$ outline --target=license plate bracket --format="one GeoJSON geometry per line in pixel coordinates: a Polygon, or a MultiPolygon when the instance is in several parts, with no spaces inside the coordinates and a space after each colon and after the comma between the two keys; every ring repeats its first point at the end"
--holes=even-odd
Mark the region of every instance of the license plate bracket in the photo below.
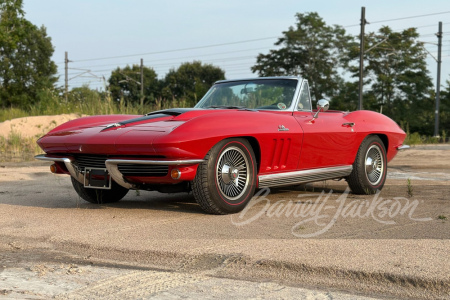
{"type": "Polygon", "coordinates": [[[111,177],[108,172],[107,169],[101,168],[85,168],[84,173],[84,186],[85,188],[106,189],[111,189],[111,177]]]}

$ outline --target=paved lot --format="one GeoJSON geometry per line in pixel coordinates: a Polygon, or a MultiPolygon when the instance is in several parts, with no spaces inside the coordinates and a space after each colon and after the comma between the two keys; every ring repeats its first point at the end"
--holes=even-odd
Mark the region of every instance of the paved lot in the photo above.
{"type": "Polygon", "coordinates": [[[0,164],[0,297],[17,297],[46,298],[50,296],[81,298],[87,294],[108,297],[110,292],[135,298],[171,298],[238,295],[242,298],[289,298],[297,294],[319,299],[353,299],[357,297],[442,298],[450,297],[450,264],[448,257],[450,230],[450,148],[422,147],[401,153],[390,165],[388,182],[380,195],[372,196],[359,196],[346,193],[346,182],[329,181],[286,189],[261,190],[245,212],[229,216],[204,215],[189,193],[165,195],[154,192],[132,191],[119,203],[99,206],[84,202],[75,194],[68,177],[49,174],[47,163],[0,164]]]}

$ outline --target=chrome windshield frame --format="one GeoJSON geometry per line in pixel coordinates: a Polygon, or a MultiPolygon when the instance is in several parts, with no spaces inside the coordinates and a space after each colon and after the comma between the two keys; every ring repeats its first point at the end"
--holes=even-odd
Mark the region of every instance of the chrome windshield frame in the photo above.
{"type": "Polygon", "coordinates": [[[208,97],[212,90],[218,85],[225,83],[240,82],[260,80],[296,80],[297,84],[294,93],[290,106],[283,110],[269,109],[263,109],[251,108],[257,110],[280,111],[287,111],[291,112],[295,111],[298,103],[302,85],[304,81],[301,77],[295,76],[282,76],[278,77],[261,77],[241,79],[227,80],[221,80],[214,83],[214,84],[202,98],[193,108],[197,108],[206,109],[203,107],[198,107],[202,100],[208,97]]]}

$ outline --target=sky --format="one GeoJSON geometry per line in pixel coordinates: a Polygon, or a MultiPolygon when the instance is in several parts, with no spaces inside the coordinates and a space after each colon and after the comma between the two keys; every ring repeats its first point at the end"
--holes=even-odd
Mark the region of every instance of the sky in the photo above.
{"type": "MultiPolygon", "coordinates": [[[[275,48],[274,44],[290,26],[295,26],[297,13],[317,12],[328,25],[342,25],[350,35],[359,35],[360,28],[361,7],[365,7],[366,19],[370,24],[366,25],[366,32],[376,32],[381,26],[386,25],[397,31],[416,26],[427,50],[437,59],[437,39],[438,23],[443,22],[442,73],[442,87],[450,77],[450,1],[446,0],[391,0],[363,1],[349,0],[333,1],[317,0],[313,1],[295,0],[229,0],[225,1],[201,0],[194,1],[184,0],[79,0],[75,1],[61,0],[24,0],[25,17],[35,25],[45,27],[55,49],[53,59],[58,67],[59,85],[64,85],[64,55],[67,50],[69,59],[69,88],[78,87],[88,83],[90,88],[104,90],[103,76],[107,80],[114,69],[140,63],[142,57],[145,66],[152,67],[161,79],[171,69],[175,69],[182,63],[197,60],[217,66],[225,70],[226,79],[258,77],[250,69],[256,62],[257,54],[265,54],[275,48]]],[[[427,58],[428,69],[436,85],[437,63],[429,54],[427,58]]]]}

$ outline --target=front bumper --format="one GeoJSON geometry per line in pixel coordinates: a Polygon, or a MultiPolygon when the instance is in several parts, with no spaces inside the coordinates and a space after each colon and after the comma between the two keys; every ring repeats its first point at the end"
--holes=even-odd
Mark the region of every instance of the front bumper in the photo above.
{"type": "MultiPolygon", "coordinates": [[[[180,166],[185,166],[196,165],[203,162],[203,159],[170,160],[147,160],[125,159],[106,159],[105,165],[112,179],[118,184],[128,189],[136,188],[136,185],[127,181],[124,176],[119,170],[118,165],[130,164],[131,165],[157,165],[180,166]]],[[[81,183],[84,183],[84,175],[74,163],[74,157],[53,157],[50,155],[43,154],[35,156],[35,159],[46,161],[59,162],[63,162],[68,171],[71,176],[81,183]]]]}

